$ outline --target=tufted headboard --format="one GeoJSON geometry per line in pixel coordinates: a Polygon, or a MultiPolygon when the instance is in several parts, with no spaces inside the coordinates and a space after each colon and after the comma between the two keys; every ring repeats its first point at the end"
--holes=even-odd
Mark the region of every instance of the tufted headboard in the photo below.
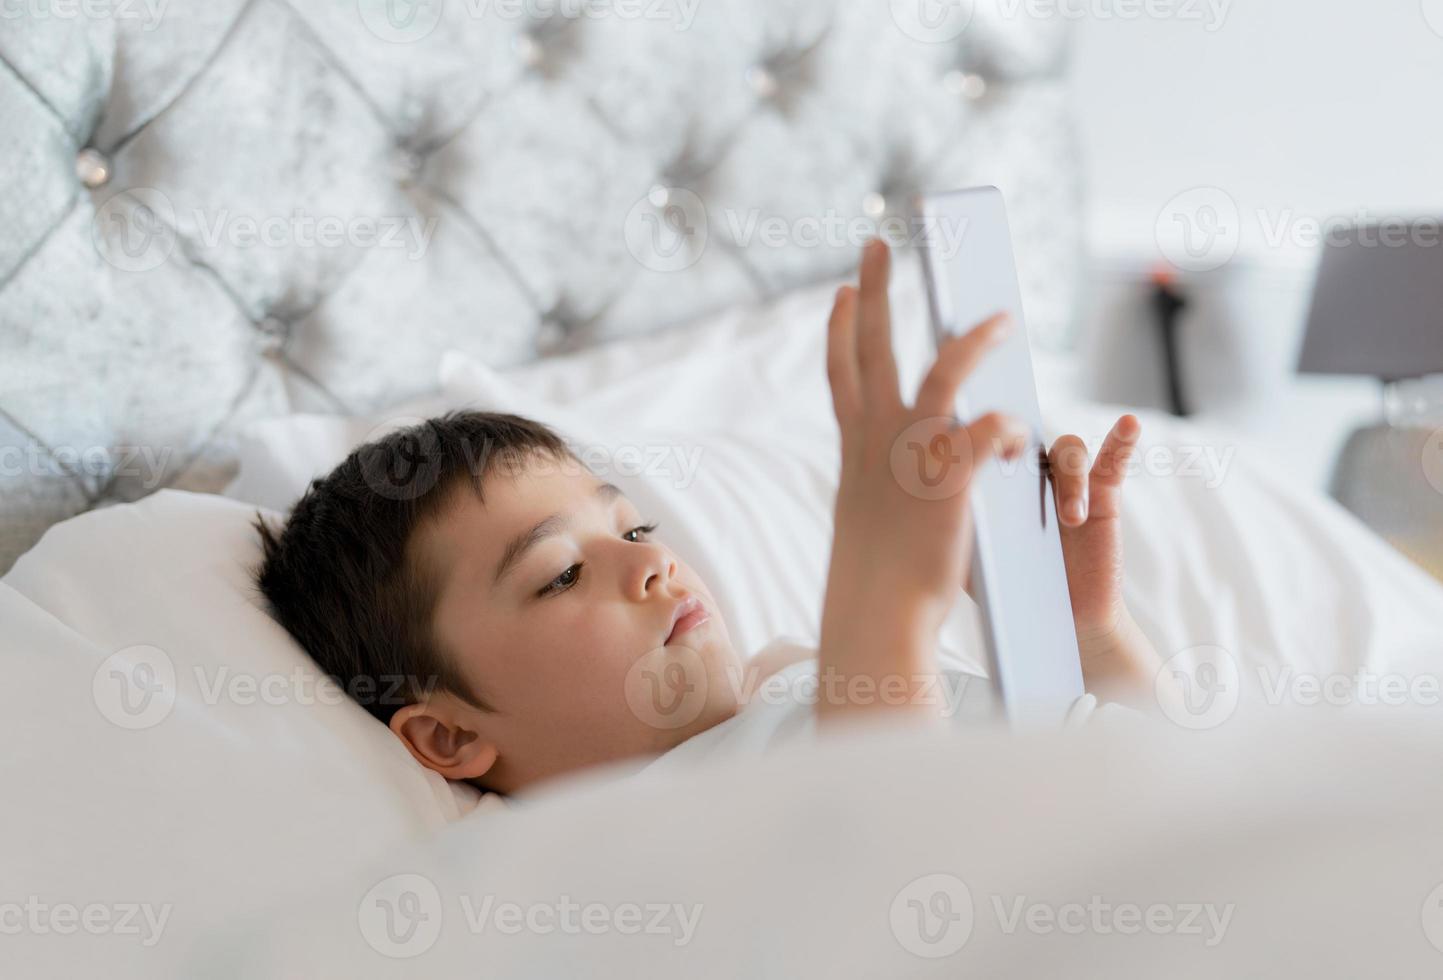
{"type": "Polygon", "coordinates": [[[168,486],[216,491],[233,475],[232,435],[250,419],[291,411],[368,412],[434,388],[440,353],[456,346],[499,366],[671,324],[849,270],[864,237],[879,228],[897,241],[920,233],[908,212],[911,192],[994,182],[1008,193],[1032,328],[1043,342],[1062,343],[1070,318],[1079,208],[1063,77],[1066,23],[1000,0],[328,0],[91,0],[4,5],[0,31],[0,573],[56,520],[168,486]]]}

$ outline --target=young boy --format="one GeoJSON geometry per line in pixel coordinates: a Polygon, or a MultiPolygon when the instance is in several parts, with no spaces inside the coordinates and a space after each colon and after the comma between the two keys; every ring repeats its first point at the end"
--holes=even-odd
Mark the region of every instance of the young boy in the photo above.
{"type": "MultiPolygon", "coordinates": [[[[786,648],[747,664],[733,646],[708,585],[662,542],[624,494],[585,470],[551,429],[515,415],[457,412],[360,447],[302,497],[279,536],[258,520],[265,555],[257,581],[278,619],[321,666],[351,691],[371,689],[380,696],[358,700],[395,733],[422,764],[448,778],[507,795],[599,763],[652,759],[737,715],[761,678],[790,665],[800,652],[786,648]],[[701,695],[676,722],[647,718],[642,682],[701,695]]],[[[951,413],[957,388],[1009,326],[1000,316],[944,344],[910,408],[901,403],[892,346],[887,291],[890,257],[882,241],[864,248],[859,286],[839,289],[829,323],[827,368],[843,456],[816,669],[846,695],[817,698],[814,719],[821,730],[884,711],[923,719],[937,716],[936,700],[922,693],[936,673],[936,634],[965,579],[971,545],[966,488],[972,472],[995,454],[1013,458],[1026,444],[1026,430],[997,413],[957,426],[951,413]],[[954,494],[938,501],[909,493],[894,477],[888,458],[897,434],[920,421],[936,431],[929,444],[958,460],[954,494]]],[[[1140,425],[1127,414],[1111,430],[1090,472],[1082,439],[1064,435],[1050,451],[1073,609],[1087,688],[1102,697],[1140,701],[1150,692],[1158,658],[1124,607],[1121,592],[1120,486],[1140,425]]]]}

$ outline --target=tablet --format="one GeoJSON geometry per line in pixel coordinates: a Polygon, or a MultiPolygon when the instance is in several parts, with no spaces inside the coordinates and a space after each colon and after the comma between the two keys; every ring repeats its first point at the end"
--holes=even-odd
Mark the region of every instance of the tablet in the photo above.
{"type": "Polygon", "coordinates": [[[971,489],[975,534],[971,579],[981,612],[991,674],[1009,724],[1027,727],[1058,727],[1084,688],[1052,485],[1046,474],[1044,436],[1018,281],[1003,196],[994,186],[921,196],[916,203],[921,222],[922,256],[935,342],[970,329],[1000,311],[1011,315],[1012,333],[985,356],[959,390],[956,417],[964,423],[994,410],[1007,413],[1033,429],[1033,443],[1015,460],[990,459],[972,479],[971,489]]]}

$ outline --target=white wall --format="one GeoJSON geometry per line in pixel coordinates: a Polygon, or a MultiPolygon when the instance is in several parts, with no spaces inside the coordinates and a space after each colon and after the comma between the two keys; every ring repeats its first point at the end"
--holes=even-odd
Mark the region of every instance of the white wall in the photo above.
{"type": "Polygon", "coordinates": [[[1238,426],[1280,463],[1315,485],[1325,485],[1337,446],[1350,428],[1377,415],[1378,385],[1366,379],[1296,378],[1293,372],[1318,251],[1314,234],[1328,222],[1349,222],[1360,215],[1381,221],[1443,211],[1443,0],[1056,0],[1053,9],[1090,12],[1074,23],[1074,100],[1088,200],[1088,239],[1093,255],[1080,334],[1097,398],[1133,404],[1162,405],[1159,354],[1142,283],[1165,255],[1158,236],[1171,219],[1167,204],[1195,186],[1218,188],[1237,209],[1237,254],[1214,270],[1180,274],[1194,301],[1183,334],[1194,402],[1209,420],[1238,426]],[[1150,3],[1178,16],[1117,16],[1150,3]]]}
{"type": "MultiPolygon", "coordinates": [[[[1443,208],[1443,0],[1198,0],[1198,11],[1220,3],[1224,11],[1219,29],[1209,32],[1209,20],[1086,17],[1075,22],[1075,102],[1092,205],[1092,239],[1106,251],[1147,241],[1160,208],[1177,193],[1201,184],[1221,187],[1237,201],[1247,227],[1256,208],[1321,217],[1352,215],[1362,205],[1387,217],[1443,208]]],[[[1125,9],[1131,0],[1062,0],[1061,9],[1089,9],[1097,14],[1125,9]]],[[[1193,5],[1191,0],[1176,0],[1179,11],[1193,5]]]]}

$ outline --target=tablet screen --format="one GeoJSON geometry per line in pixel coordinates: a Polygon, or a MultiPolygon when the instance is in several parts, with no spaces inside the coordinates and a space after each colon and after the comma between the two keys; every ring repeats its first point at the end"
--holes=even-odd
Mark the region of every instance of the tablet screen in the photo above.
{"type": "Polygon", "coordinates": [[[961,388],[955,413],[965,423],[991,411],[1003,411],[1032,427],[1035,443],[1015,460],[991,459],[973,477],[971,489],[976,535],[972,578],[982,612],[991,668],[1009,720],[1016,725],[1058,725],[1084,688],[1052,487],[1046,475],[1043,430],[1004,200],[999,190],[987,187],[921,197],[923,260],[936,340],[968,330],[1000,311],[1009,313],[1014,327],[1010,335],[987,354],[961,388]]]}

